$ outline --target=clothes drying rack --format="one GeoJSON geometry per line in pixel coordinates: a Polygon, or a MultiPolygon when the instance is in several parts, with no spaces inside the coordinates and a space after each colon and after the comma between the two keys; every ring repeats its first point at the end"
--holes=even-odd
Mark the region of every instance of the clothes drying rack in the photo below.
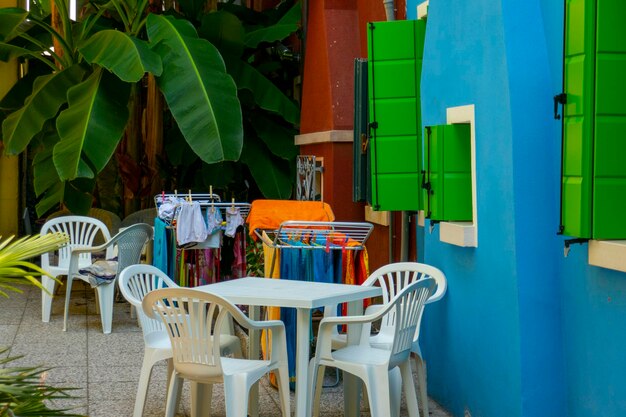
{"type": "MultiPolygon", "coordinates": [[[[281,223],[278,229],[274,230],[254,230],[255,234],[269,246],[277,249],[288,248],[328,250],[332,249],[351,250],[362,250],[373,229],[373,224],[366,222],[345,222],[305,221],[289,220],[281,223]],[[299,243],[307,238],[312,239],[325,243],[303,245],[299,243]],[[263,237],[263,231],[265,232],[269,240],[263,237]],[[294,241],[300,242],[295,245],[294,241]]],[[[276,261],[276,250],[272,255],[270,273],[272,277],[276,261]]]]}
{"type": "Polygon", "coordinates": [[[154,199],[157,210],[163,202],[171,199],[198,202],[202,208],[206,208],[213,207],[226,209],[231,208],[239,209],[240,214],[245,221],[250,211],[251,203],[237,202],[234,199],[230,202],[222,202],[219,195],[211,193],[189,193],[185,194],[177,193],[163,193],[155,195],[154,199]]]}

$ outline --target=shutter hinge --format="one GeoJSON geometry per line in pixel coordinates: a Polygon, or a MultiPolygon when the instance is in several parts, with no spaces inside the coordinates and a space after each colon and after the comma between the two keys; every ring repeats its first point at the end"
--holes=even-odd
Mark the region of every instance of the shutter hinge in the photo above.
{"type": "Polygon", "coordinates": [[[561,119],[561,115],[558,114],[558,104],[565,105],[567,101],[567,94],[565,93],[561,93],[559,94],[558,94],[553,97],[554,103],[554,117],[557,121],[561,119]]]}
{"type": "Polygon", "coordinates": [[[567,257],[569,253],[570,247],[573,244],[581,244],[586,243],[590,240],[586,238],[576,238],[572,239],[568,239],[564,241],[564,257],[567,257]]]}

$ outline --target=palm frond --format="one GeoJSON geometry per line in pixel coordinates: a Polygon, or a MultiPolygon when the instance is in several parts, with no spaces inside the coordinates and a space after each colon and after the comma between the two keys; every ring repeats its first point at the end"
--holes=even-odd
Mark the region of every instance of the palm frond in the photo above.
{"type": "MultiPolygon", "coordinates": [[[[69,237],[63,233],[49,233],[51,234],[26,236],[15,240],[13,235],[0,242],[0,288],[11,291],[20,292],[14,285],[19,284],[28,284],[36,286],[43,289],[39,280],[35,278],[44,275],[52,276],[47,272],[30,260],[42,254],[59,249],[69,241],[69,237]]],[[[0,290],[0,296],[8,296],[5,291],[0,290]]]]}
{"type": "MultiPolygon", "coordinates": [[[[68,392],[75,388],[65,388],[53,387],[45,383],[45,374],[50,369],[38,367],[13,367],[7,366],[12,362],[22,357],[20,355],[15,357],[8,357],[0,359],[0,417],[9,416],[31,417],[40,416],[72,416],[76,417],[80,415],[67,413],[68,409],[50,409],[55,400],[73,398],[68,392]]],[[[9,348],[0,348],[0,356],[7,352],[9,348]]]]}

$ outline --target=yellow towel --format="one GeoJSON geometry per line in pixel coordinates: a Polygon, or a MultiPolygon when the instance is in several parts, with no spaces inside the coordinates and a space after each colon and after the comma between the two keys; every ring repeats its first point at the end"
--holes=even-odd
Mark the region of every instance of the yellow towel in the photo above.
{"type": "MultiPolygon", "coordinates": [[[[264,261],[264,276],[267,278],[280,279],[280,250],[267,245],[272,242],[271,241],[264,230],[262,234],[264,261]],[[272,268],[272,260],[274,263],[273,271],[270,278],[270,271],[272,268]]],[[[261,346],[263,357],[266,360],[269,356],[272,337],[271,333],[263,329],[261,336],[261,346]]],[[[280,307],[267,307],[267,320],[280,320],[280,307]]],[[[277,382],[275,374],[271,373],[269,378],[272,386],[277,387],[277,382]]]]}

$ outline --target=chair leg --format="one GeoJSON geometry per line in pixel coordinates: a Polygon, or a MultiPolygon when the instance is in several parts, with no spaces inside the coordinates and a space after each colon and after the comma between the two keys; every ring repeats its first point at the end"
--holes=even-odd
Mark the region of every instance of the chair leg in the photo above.
{"type": "Polygon", "coordinates": [[[246,382],[246,377],[240,374],[236,374],[228,377],[224,376],[224,392],[226,413],[226,417],[246,417],[248,409],[249,389],[248,385],[246,382]]]}
{"type": "Polygon", "coordinates": [[[289,385],[289,374],[287,364],[285,364],[274,371],[277,379],[277,384],[279,392],[282,414],[283,417],[289,417],[291,412],[290,408],[289,385]]]}
{"type": "Polygon", "coordinates": [[[71,295],[73,280],[71,276],[67,276],[66,288],[66,292],[65,303],[64,312],[63,331],[67,331],[67,324],[69,312],[70,295],[71,295]]]}
{"type": "Polygon", "coordinates": [[[426,364],[422,357],[415,355],[415,362],[416,366],[418,387],[417,387],[419,395],[419,402],[421,403],[422,415],[425,417],[429,417],[429,410],[427,390],[427,379],[426,364]]]}
{"type": "MultiPolygon", "coordinates": [[[[210,417],[212,397],[212,384],[205,384],[191,381],[191,417],[210,417]]],[[[247,403],[247,396],[246,401],[247,403]]]]}
{"type": "Polygon", "coordinates": [[[318,417],[320,405],[321,395],[323,384],[324,375],[326,366],[324,365],[319,365],[312,361],[313,367],[313,371],[311,374],[312,380],[311,378],[312,383],[311,386],[313,390],[313,395],[311,396],[313,403],[312,405],[313,407],[312,417],[318,417]]]}
{"type": "Polygon", "coordinates": [[[42,322],[49,322],[51,314],[51,309],[53,297],[56,281],[48,276],[43,276],[41,281],[42,285],[49,293],[42,290],[42,322]]]}
{"type": "Polygon", "coordinates": [[[410,359],[409,357],[406,361],[399,365],[400,371],[402,376],[401,380],[405,395],[409,417],[420,417],[413,378],[411,368],[410,359]]]}
{"type": "Polygon", "coordinates": [[[97,299],[99,300],[100,308],[100,313],[103,331],[104,334],[108,334],[111,333],[112,323],[114,292],[115,287],[114,284],[109,284],[107,285],[103,285],[96,287],[97,299]]]}
{"type": "Polygon", "coordinates": [[[379,368],[381,369],[372,370],[372,373],[368,372],[363,379],[364,386],[368,393],[371,417],[385,417],[391,415],[391,410],[389,386],[389,371],[385,368],[379,368]],[[376,388],[376,392],[371,391],[375,383],[376,388]]]}
{"type": "Polygon", "coordinates": [[[145,400],[147,395],[148,387],[151,376],[153,366],[155,361],[152,354],[152,350],[146,349],[143,360],[138,386],[135,404],[134,408],[133,417],[142,417],[145,404],[145,400]]]}
{"type": "Polygon", "coordinates": [[[402,375],[400,370],[397,366],[389,371],[389,390],[390,394],[391,416],[394,417],[400,417],[401,401],[402,379],[402,375]]]}
{"type": "Polygon", "coordinates": [[[172,376],[171,382],[169,386],[167,397],[165,417],[175,417],[176,411],[176,406],[178,403],[183,381],[175,372],[172,376]]]}

